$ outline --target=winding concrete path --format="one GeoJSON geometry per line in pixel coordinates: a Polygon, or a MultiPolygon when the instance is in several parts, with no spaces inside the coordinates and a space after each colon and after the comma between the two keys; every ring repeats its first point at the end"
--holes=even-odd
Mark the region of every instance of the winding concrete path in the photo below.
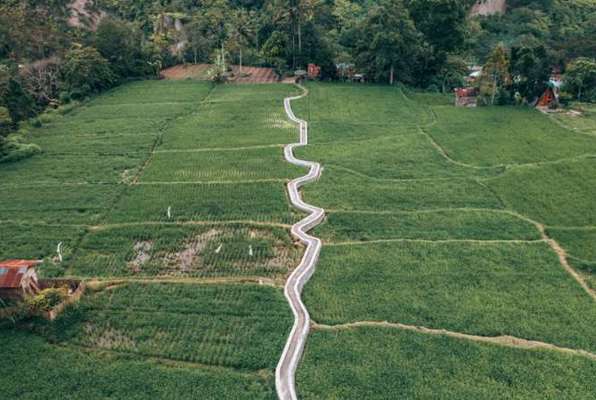
{"type": "Polygon", "coordinates": [[[320,163],[295,159],[293,152],[294,148],[308,145],[308,126],[307,122],[296,117],[291,109],[291,101],[307,96],[308,92],[304,87],[299,86],[304,92],[299,96],[284,98],[284,106],[288,118],[299,125],[300,131],[300,141],[286,146],[283,151],[287,161],[298,166],[309,168],[309,173],[288,183],[288,191],[291,203],[296,208],[309,215],[291,227],[291,234],[307,246],[299,266],[292,272],[287,281],[284,289],[284,293],[289,303],[295,318],[293,326],[276,369],[276,389],[278,396],[281,400],[297,400],[295,385],[295,373],[303,351],[310,327],[310,316],[301,298],[302,288],[312,275],[321,250],[321,240],[305,233],[321,222],[324,218],[324,210],[306,203],[302,199],[299,192],[300,187],[319,178],[321,171],[320,163]]]}

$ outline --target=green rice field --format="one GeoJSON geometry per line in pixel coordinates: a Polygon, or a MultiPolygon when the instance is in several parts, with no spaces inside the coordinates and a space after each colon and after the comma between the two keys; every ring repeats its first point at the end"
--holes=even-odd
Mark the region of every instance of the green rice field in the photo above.
{"type": "Polygon", "coordinates": [[[596,361],[596,306],[594,294],[594,218],[596,137],[566,128],[550,117],[529,109],[502,107],[470,109],[454,108],[446,97],[385,87],[311,84],[309,96],[296,102],[296,114],[309,120],[311,145],[298,151],[300,157],[320,161],[325,168],[321,180],[303,190],[307,201],[327,209],[326,222],[314,230],[324,243],[317,271],[305,288],[304,298],[314,323],[297,379],[298,391],[304,399],[425,399],[430,398],[453,399],[592,399],[596,361]],[[514,339],[534,341],[554,346],[555,350],[532,349],[517,345],[514,339]],[[563,249],[565,260],[584,286],[562,264],[555,247],[563,249]],[[474,338],[496,338],[496,343],[485,343],[474,338]]]}
{"type": "Polygon", "coordinates": [[[29,139],[43,148],[41,155],[0,168],[0,240],[0,258],[29,258],[46,259],[39,272],[44,277],[73,277],[91,282],[82,300],[51,324],[37,320],[15,324],[4,320],[0,326],[0,347],[15,349],[5,356],[1,368],[2,398],[28,399],[57,398],[135,398],[274,399],[274,370],[293,320],[281,288],[288,273],[298,262],[303,250],[289,236],[289,225],[301,217],[289,207],[285,187],[286,181],[303,173],[283,160],[283,145],[297,139],[297,129],[284,118],[283,98],[297,91],[289,85],[214,86],[205,82],[146,81],[128,84],[95,98],[66,114],[42,118],[43,127],[31,130],[29,139]],[[57,258],[57,244],[61,243],[63,262],[57,258]]]}
{"type": "MultiPolygon", "coordinates": [[[[515,107],[454,108],[448,96],[394,87],[359,84],[307,83],[308,96],[292,103],[295,114],[309,122],[309,145],[295,150],[297,157],[322,163],[321,179],[301,189],[304,201],[325,209],[326,220],[312,231],[324,241],[316,272],[304,288],[303,298],[313,322],[295,381],[300,399],[593,399],[596,388],[596,142],[589,105],[581,116],[566,114],[545,115],[531,109],[515,107]]],[[[18,321],[0,320],[0,347],[5,350],[0,367],[2,399],[275,399],[275,369],[294,319],[282,290],[289,273],[299,263],[304,249],[290,235],[290,227],[304,216],[290,206],[285,184],[306,172],[284,161],[283,146],[297,140],[299,131],[286,117],[282,100],[301,91],[293,85],[215,85],[197,80],[132,82],[100,95],[67,112],[42,115],[42,127],[31,128],[28,139],[42,148],[42,154],[0,167],[0,258],[43,258],[39,273],[43,278],[77,278],[88,283],[84,296],[51,323],[36,317],[18,321]]]]}

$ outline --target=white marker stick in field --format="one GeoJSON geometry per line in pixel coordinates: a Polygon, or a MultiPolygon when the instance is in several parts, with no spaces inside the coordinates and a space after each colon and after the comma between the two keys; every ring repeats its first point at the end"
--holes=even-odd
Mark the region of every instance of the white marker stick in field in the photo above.
{"type": "Polygon", "coordinates": [[[59,261],[61,263],[63,262],[62,247],[63,243],[61,242],[59,242],[56,250],[59,261]]]}

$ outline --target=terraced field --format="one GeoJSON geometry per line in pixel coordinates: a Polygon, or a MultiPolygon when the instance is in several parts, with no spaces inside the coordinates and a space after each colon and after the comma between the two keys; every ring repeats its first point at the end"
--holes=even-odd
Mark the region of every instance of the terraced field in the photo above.
{"type": "Polygon", "coordinates": [[[31,132],[31,140],[44,148],[42,155],[0,168],[0,258],[46,258],[40,274],[51,277],[76,277],[86,279],[90,285],[79,306],[70,309],[54,323],[16,324],[5,322],[0,326],[0,348],[7,349],[0,367],[2,398],[135,398],[274,399],[274,370],[293,320],[281,288],[290,269],[297,264],[303,250],[289,235],[290,224],[301,217],[290,209],[284,184],[304,171],[283,161],[283,145],[298,139],[298,129],[286,120],[282,99],[296,91],[291,85],[215,85],[193,81],[131,83],[101,96],[65,115],[46,119],[42,127],[31,132]],[[56,253],[58,243],[62,243],[64,260],[60,263],[56,253]]]}
{"type": "Polygon", "coordinates": [[[315,322],[297,378],[298,392],[303,399],[339,398],[344,399],[431,398],[522,399],[590,399],[596,391],[596,356],[596,298],[594,246],[596,180],[596,137],[568,129],[536,111],[511,108],[460,109],[452,107],[448,98],[384,87],[311,84],[310,95],[293,106],[297,115],[310,121],[310,146],[297,152],[300,158],[320,161],[325,169],[319,183],[304,188],[305,201],[327,209],[327,221],[314,232],[325,241],[316,273],[305,288],[304,299],[315,322]]]}
{"type": "MultiPolygon", "coordinates": [[[[296,380],[300,399],[439,399],[592,399],[596,389],[596,227],[596,140],[589,123],[517,108],[455,109],[447,97],[380,86],[311,83],[308,96],[291,103],[297,116],[309,121],[309,145],[296,150],[297,157],[322,163],[322,179],[301,189],[306,202],[325,208],[328,218],[314,233],[325,242],[315,275],[305,288],[303,297],[314,322],[296,380]]],[[[283,145],[297,140],[299,130],[286,119],[282,99],[298,91],[290,85],[218,85],[195,81],[154,81],[129,84],[98,97],[67,114],[44,117],[43,127],[32,130],[30,139],[44,149],[39,156],[0,167],[0,258],[45,258],[42,276],[85,278],[89,288],[78,306],[70,308],[55,322],[0,323],[0,347],[5,350],[0,369],[2,398],[127,398],[275,399],[274,372],[293,320],[281,287],[305,250],[289,236],[290,225],[304,217],[291,209],[284,184],[306,172],[283,161],[283,145]],[[57,256],[57,243],[62,243],[63,262],[57,256]]]]}

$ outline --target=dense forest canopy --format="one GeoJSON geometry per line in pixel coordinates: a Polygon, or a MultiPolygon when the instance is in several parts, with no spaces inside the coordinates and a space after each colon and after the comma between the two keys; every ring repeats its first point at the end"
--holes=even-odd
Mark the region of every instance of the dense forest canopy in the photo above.
{"type": "Polygon", "coordinates": [[[348,67],[365,75],[369,81],[394,82],[435,90],[448,90],[461,84],[469,64],[483,64],[495,56],[495,51],[503,48],[508,72],[513,78],[507,96],[512,97],[514,91],[528,97],[535,96],[542,91],[552,67],[558,67],[564,72],[571,65],[570,90],[588,100],[596,98],[594,63],[596,55],[596,0],[509,0],[506,14],[472,18],[469,13],[476,0],[95,0],[1,0],[0,5],[0,130],[4,134],[49,105],[54,106],[85,97],[131,78],[154,76],[161,68],[178,63],[212,63],[225,60],[229,63],[274,67],[281,76],[305,68],[309,62],[321,66],[322,79],[337,79],[337,66],[348,67]]]}

